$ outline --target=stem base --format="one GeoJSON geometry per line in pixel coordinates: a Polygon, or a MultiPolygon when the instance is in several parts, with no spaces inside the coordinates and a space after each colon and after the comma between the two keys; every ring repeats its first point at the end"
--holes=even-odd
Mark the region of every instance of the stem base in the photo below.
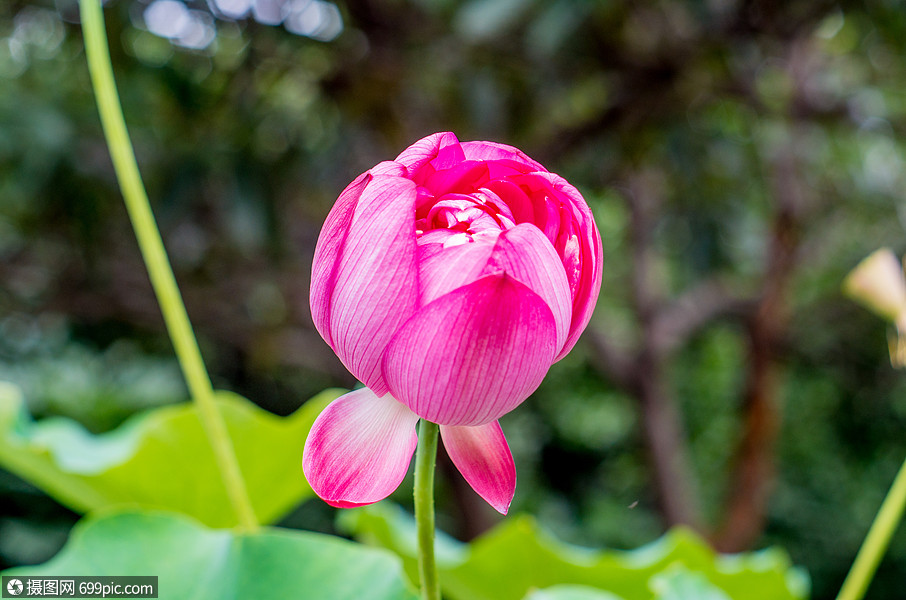
{"type": "Polygon", "coordinates": [[[416,452],[416,461],[414,491],[414,504],[418,543],[418,562],[422,596],[423,600],[441,600],[434,550],[435,530],[434,499],[434,476],[439,430],[438,424],[421,419],[419,427],[419,440],[416,452]]]}

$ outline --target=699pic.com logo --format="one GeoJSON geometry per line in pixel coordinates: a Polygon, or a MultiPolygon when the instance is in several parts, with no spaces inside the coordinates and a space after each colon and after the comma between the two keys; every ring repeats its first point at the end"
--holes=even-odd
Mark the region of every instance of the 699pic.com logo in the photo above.
{"type": "Polygon", "coordinates": [[[0,579],[0,598],[110,598],[158,598],[158,576],[64,576],[42,575],[38,576],[22,575],[2,575],[0,579]]]}
{"type": "Polygon", "coordinates": [[[6,587],[6,591],[12,596],[18,596],[22,594],[24,590],[24,585],[22,581],[15,578],[11,578],[7,583],[6,587]]]}

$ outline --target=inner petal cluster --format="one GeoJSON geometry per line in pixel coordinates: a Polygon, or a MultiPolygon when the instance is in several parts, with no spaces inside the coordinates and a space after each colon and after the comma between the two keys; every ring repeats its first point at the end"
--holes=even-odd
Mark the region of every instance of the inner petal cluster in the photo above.
{"type": "Polygon", "coordinates": [[[514,227],[516,223],[511,210],[495,193],[485,187],[470,193],[446,193],[438,198],[422,194],[423,201],[416,214],[416,234],[419,245],[434,243],[443,244],[444,248],[474,242],[484,242],[493,243],[502,232],[514,227]]]}

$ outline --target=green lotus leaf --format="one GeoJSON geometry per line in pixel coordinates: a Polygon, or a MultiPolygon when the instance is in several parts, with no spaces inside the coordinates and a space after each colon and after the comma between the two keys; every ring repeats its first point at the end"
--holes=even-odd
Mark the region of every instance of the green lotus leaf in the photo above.
{"type": "MultiPolygon", "coordinates": [[[[27,413],[19,390],[8,384],[0,384],[0,466],[36,485],[58,501],[80,513],[123,505],[185,512],[211,527],[231,527],[237,523],[194,403],[165,406],[137,414],[112,431],[95,435],[71,419],[56,417],[34,422],[27,413]]],[[[216,401],[229,432],[259,522],[271,524],[312,494],[302,472],[302,448],[311,425],[324,406],[343,392],[329,389],[310,400],[289,417],[277,417],[232,392],[216,392],[216,401]]]]}
{"type": "Polygon", "coordinates": [[[609,592],[586,586],[570,584],[562,584],[547,588],[533,591],[523,600],[625,600],[609,592]]]}
{"type": "Polygon", "coordinates": [[[35,576],[95,576],[156,575],[158,579],[158,597],[170,600],[258,600],[300,598],[340,600],[418,600],[403,576],[399,559],[390,553],[326,535],[278,528],[263,528],[252,533],[207,528],[191,518],[176,513],[131,511],[86,517],[76,525],[66,546],[51,560],[41,565],[7,570],[2,575],[35,576]]]}
{"type": "Polygon", "coordinates": [[[649,580],[649,587],[655,594],[655,600],[732,600],[725,592],[710,582],[704,574],[691,571],[677,562],[649,580]]]}

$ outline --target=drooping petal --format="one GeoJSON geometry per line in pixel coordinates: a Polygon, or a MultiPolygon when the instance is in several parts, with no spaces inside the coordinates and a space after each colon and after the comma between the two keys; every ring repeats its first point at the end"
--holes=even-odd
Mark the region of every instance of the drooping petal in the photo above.
{"type": "Polygon", "coordinates": [[[440,432],[444,446],[453,463],[473,489],[496,510],[502,514],[507,513],[515,492],[516,478],[516,470],[512,455],[498,421],[493,421],[484,425],[471,427],[441,425],[440,432]]]}
{"type": "Polygon", "coordinates": [[[321,230],[314,254],[310,292],[310,303],[313,320],[317,330],[329,345],[333,346],[330,330],[330,306],[336,278],[336,272],[352,221],[352,217],[360,195],[372,177],[366,171],[346,187],[331,210],[321,230]]]}
{"type": "Polygon", "coordinates": [[[399,330],[384,353],[383,366],[384,377],[393,395],[421,417],[443,425],[481,425],[497,419],[517,406],[536,389],[547,372],[556,353],[556,325],[550,308],[540,296],[507,274],[488,275],[442,296],[418,310],[399,330]]]}
{"type": "Polygon", "coordinates": [[[317,495],[334,507],[351,507],[373,503],[385,498],[397,488],[405,475],[417,444],[416,424],[419,418],[389,394],[379,397],[366,387],[344,395],[327,406],[314,423],[305,444],[303,455],[303,469],[307,480],[317,495]]]}
{"type": "Polygon", "coordinates": [[[414,220],[415,185],[407,179],[377,174],[363,190],[356,206],[340,261],[337,267],[330,309],[330,332],[333,349],[347,368],[379,396],[388,391],[380,370],[381,354],[397,329],[418,307],[418,283],[417,248],[414,220]]]}

